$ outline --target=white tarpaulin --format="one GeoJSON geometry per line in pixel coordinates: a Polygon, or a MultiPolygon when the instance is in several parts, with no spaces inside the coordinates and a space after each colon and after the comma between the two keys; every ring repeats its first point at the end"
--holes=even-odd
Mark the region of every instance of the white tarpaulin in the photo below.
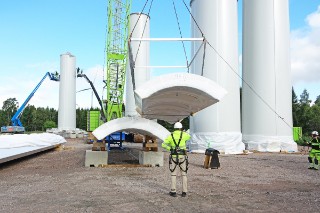
{"type": "Polygon", "coordinates": [[[174,74],[161,75],[145,83],[135,90],[136,110],[142,117],[152,119],[158,119],[173,123],[189,116],[203,109],[220,101],[226,94],[227,91],[211,80],[202,76],[188,73],[172,73],[174,74]]]}
{"type": "Polygon", "coordinates": [[[146,118],[134,117],[122,117],[124,118],[120,118],[109,121],[96,129],[92,132],[95,137],[99,140],[100,140],[111,134],[115,132],[123,131],[131,133],[138,133],[140,134],[153,136],[162,140],[163,141],[170,133],[168,130],[156,122],[152,120],[144,119],[146,118]]]}
{"type": "Polygon", "coordinates": [[[251,135],[243,135],[243,142],[245,143],[247,151],[248,150],[254,150],[262,152],[278,152],[283,151],[292,152],[296,152],[298,151],[297,144],[293,141],[292,136],[276,136],[270,137],[272,136],[251,135]]]}
{"type": "Polygon", "coordinates": [[[49,133],[38,133],[36,134],[26,134],[4,135],[0,135],[0,163],[6,162],[15,159],[53,148],[57,146],[66,142],[64,138],[58,135],[49,133]]]}
{"type": "Polygon", "coordinates": [[[204,133],[195,133],[191,134],[191,139],[188,143],[189,150],[192,152],[197,153],[204,153],[207,148],[212,148],[217,150],[226,154],[238,154],[242,153],[245,148],[244,143],[242,143],[242,134],[239,132],[222,132],[218,133],[206,132],[208,133],[202,132],[204,133]]]}

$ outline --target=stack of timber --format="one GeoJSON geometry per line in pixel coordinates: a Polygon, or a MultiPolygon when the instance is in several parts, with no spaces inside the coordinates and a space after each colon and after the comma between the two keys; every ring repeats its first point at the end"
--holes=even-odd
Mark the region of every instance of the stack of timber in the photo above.
{"type": "Polygon", "coordinates": [[[156,138],[151,137],[147,135],[146,134],[145,139],[146,139],[144,143],[143,141],[143,151],[156,151],[154,152],[158,151],[158,143],[156,138]]]}

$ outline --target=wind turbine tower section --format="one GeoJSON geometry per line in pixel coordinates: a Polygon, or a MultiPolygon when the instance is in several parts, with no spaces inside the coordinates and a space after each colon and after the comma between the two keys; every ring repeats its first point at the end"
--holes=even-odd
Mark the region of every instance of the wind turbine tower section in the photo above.
{"type": "Polygon", "coordinates": [[[207,43],[194,42],[191,48],[191,56],[197,55],[191,66],[191,72],[208,78],[214,81],[227,90],[228,94],[218,104],[209,107],[201,111],[190,117],[190,130],[192,137],[192,141],[190,145],[192,150],[202,150],[208,147],[234,154],[238,153],[242,153],[245,147],[242,140],[240,113],[240,82],[238,74],[238,33],[237,0],[191,0],[190,4],[192,13],[195,21],[191,20],[192,25],[191,28],[193,37],[198,38],[204,36],[207,43]]]}
{"type": "Polygon", "coordinates": [[[74,130],[76,127],[76,57],[70,53],[60,54],[60,74],[59,97],[58,121],[58,130],[74,130]]]}
{"type": "MultiPolygon", "coordinates": [[[[134,41],[130,43],[131,47],[132,60],[133,60],[135,65],[134,74],[135,87],[137,88],[144,83],[150,80],[150,68],[148,68],[150,59],[150,42],[142,41],[134,41]]],[[[131,13],[129,21],[129,33],[132,38],[150,38],[150,19],[148,15],[140,13],[131,13]]],[[[132,75],[131,70],[128,64],[126,74],[126,83],[125,116],[130,117],[140,116],[136,110],[136,109],[132,79],[132,75]]]]}
{"type": "Polygon", "coordinates": [[[252,150],[277,152],[280,151],[297,151],[297,144],[293,141],[292,130],[292,86],[291,79],[289,43],[290,38],[289,31],[289,11],[288,0],[243,0],[243,61],[242,118],[242,127],[243,139],[247,149],[252,150]]]}

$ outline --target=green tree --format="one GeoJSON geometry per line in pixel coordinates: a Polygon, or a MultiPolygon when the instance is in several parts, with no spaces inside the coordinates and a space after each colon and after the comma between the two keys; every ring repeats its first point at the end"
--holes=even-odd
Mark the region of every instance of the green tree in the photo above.
{"type": "Polygon", "coordinates": [[[33,111],[33,120],[32,124],[33,122],[33,127],[32,131],[44,131],[44,127],[43,129],[44,123],[47,119],[47,117],[45,109],[41,107],[38,108],[37,107],[35,111],[33,111]]]}
{"type": "Polygon", "coordinates": [[[19,104],[16,98],[10,98],[6,100],[3,103],[2,109],[5,117],[5,119],[4,121],[6,126],[11,125],[11,119],[16,112],[19,106],[19,104]]]}
{"type": "Polygon", "coordinates": [[[2,109],[1,111],[0,109],[0,126],[5,126],[6,122],[6,119],[5,114],[2,109]]]}
{"type": "Polygon", "coordinates": [[[316,130],[317,131],[319,132],[320,130],[320,106],[315,104],[316,105],[314,105],[308,109],[307,114],[308,122],[306,124],[306,129],[308,132],[309,133],[316,130]]]}
{"type": "Polygon", "coordinates": [[[312,102],[309,98],[309,94],[305,88],[300,96],[300,102],[301,104],[305,104],[310,105],[311,101],[312,102]]]}
{"type": "Polygon", "coordinates": [[[299,108],[299,103],[295,92],[293,86],[292,88],[292,112],[293,122],[293,126],[299,126],[298,114],[299,108]]]}
{"type": "Polygon", "coordinates": [[[320,106],[320,95],[318,96],[317,97],[314,103],[315,103],[315,104],[320,106]]]}
{"type": "Polygon", "coordinates": [[[36,111],[36,108],[32,105],[28,105],[25,109],[20,119],[22,123],[25,128],[26,131],[31,131],[32,129],[33,115],[34,113],[32,112],[36,111]]]}
{"type": "Polygon", "coordinates": [[[57,126],[55,122],[50,120],[46,120],[48,121],[45,121],[43,126],[45,130],[48,129],[52,128],[56,128],[57,126]]]}
{"type": "MultiPolygon", "coordinates": [[[[171,124],[165,121],[161,120],[157,120],[157,122],[169,131],[171,132],[174,131],[174,124],[171,124]]],[[[187,117],[181,121],[184,130],[188,130],[189,128],[189,117],[187,117]]]]}

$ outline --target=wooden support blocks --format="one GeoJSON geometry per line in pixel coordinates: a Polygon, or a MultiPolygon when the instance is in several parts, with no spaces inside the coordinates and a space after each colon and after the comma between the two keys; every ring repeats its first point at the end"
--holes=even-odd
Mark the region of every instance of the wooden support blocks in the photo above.
{"type": "Polygon", "coordinates": [[[93,151],[106,151],[106,145],[105,141],[103,141],[99,142],[95,140],[93,143],[92,150],[93,151]]]}
{"type": "Polygon", "coordinates": [[[211,156],[205,155],[204,166],[205,169],[208,169],[209,167],[210,160],[211,156]]]}
{"type": "Polygon", "coordinates": [[[91,133],[93,132],[88,132],[87,142],[88,144],[92,144],[94,140],[96,140],[95,136],[91,133]]]}
{"type": "Polygon", "coordinates": [[[147,135],[146,134],[145,139],[146,139],[144,143],[143,144],[143,151],[158,151],[158,143],[156,138],[151,137],[147,135]]]}

